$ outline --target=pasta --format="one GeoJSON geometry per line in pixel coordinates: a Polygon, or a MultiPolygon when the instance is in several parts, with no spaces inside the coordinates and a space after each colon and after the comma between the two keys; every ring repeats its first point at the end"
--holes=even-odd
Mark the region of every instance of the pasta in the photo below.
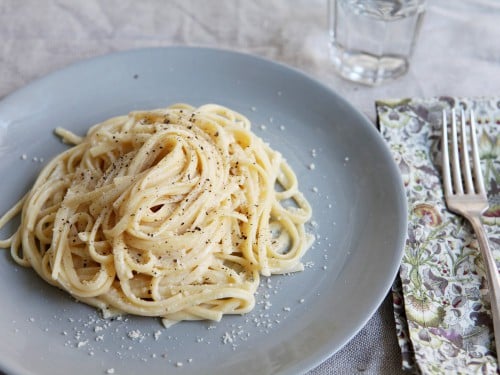
{"type": "Polygon", "coordinates": [[[241,114],[221,106],[210,104],[196,108],[185,104],[177,104],[166,108],[148,111],[137,111],[105,121],[92,127],[83,139],[64,129],[55,129],[64,142],[75,144],[47,164],[26,196],[0,219],[1,228],[20,212],[21,222],[13,236],[0,242],[0,247],[9,248],[13,259],[21,265],[33,268],[45,281],[66,291],[78,300],[100,308],[106,317],[123,313],[160,317],[167,326],[183,320],[209,319],[219,321],[224,314],[243,314],[253,309],[260,277],[303,270],[301,258],[312,242],[312,236],[306,232],[305,225],[311,216],[311,207],[298,188],[297,177],[281,155],[252,133],[249,120],[241,114]]]}

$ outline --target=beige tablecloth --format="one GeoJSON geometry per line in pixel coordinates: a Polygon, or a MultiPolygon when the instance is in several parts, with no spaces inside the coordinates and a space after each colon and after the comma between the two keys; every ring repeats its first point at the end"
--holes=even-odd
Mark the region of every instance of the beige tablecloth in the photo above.
{"type": "MultiPolygon", "coordinates": [[[[500,45],[497,40],[500,33],[500,3],[495,0],[466,0],[460,1],[430,0],[427,12],[409,73],[399,80],[376,88],[369,88],[342,80],[334,73],[328,58],[326,0],[174,0],[170,1],[150,0],[0,0],[0,98],[35,79],[79,60],[119,50],[151,46],[185,45],[212,46],[247,52],[281,62],[300,69],[331,87],[352,102],[357,107],[375,121],[375,100],[385,98],[414,97],[430,97],[442,95],[465,96],[497,95],[500,84],[500,45]]],[[[387,298],[369,322],[346,346],[317,368],[312,370],[310,374],[396,374],[401,372],[401,360],[395,332],[391,298],[387,298]]]]}

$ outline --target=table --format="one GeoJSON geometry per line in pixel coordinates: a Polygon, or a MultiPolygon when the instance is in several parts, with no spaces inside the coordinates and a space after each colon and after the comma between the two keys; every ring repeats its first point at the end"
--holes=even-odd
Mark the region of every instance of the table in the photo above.
{"type": "MultiPolygon", "coordinates": [[[[396,81],[372,88],[348,82],[338,77],[329,62],[328,51],[326,0],[205,0],[146,0],[142,1],[122,0],[99,1],[95,0],[0,0],[0,98],[35,79],[79,60],[116,51],[142,47],[181,45],[208,46],[246,52],[284,63],[301,70],[334,89],[374,121],[375,117],[374,100],[384,98],[445,96],[486,96],[498,94],[500,79],[500,47],[498,43],[500,4],[494,0],[465,0],[458,2],[443,0],[429,0],[428,8],[408,74],[396,81]]],[[[393,320],[391,299],[389,294],[367,325],[346,346],[317,368],[309,374],[400,374],[400,358],[393,320]]]]}

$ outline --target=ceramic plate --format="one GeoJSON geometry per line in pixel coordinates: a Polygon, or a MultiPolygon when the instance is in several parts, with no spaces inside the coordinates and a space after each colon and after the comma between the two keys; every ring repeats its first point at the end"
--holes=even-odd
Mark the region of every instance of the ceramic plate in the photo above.
{"type": "MultiPolygon", "coordinates": [[[[242,372],[256,374],[297,374],[314,368],[349,341],[364,325],[383,300],[398,269],[406,230],[406,206],[401,180],[390,153],[372,123],[332,90],[291,68],[249,55],[210,49],[177,47],[136,50],[112,54],[79,63],[40,79],[0,101],[0,173],[2,177],[0,211],[4,212],[27,191],[45,163],[67,147],[52,133],[55,127],[61,126],[83,135],[88,127],[107,118],[137,109],[152,109],[178,102],[193,104],[217,103],[241,112],[252,121],[254,132],[282,153],[297,173],[301,189],[313,205],[313,220],[308,228],[317,236],[315,245],[305,256],[306,271],[288,276],[275,276],[262,280],[255,310],[248,315],[224,317],[221,322],[185,322],[165,330],[158,319],[130,317],[109,321],[102,319],[96,310],[74,300],[61,291],[42,282],[33,270],[20,267],[11,260],[8,250],[0,252],[0,294],[2,298],[0,313],[0,369],[10,374],[161,374],[233,374],[242,372]]],[[[13,230],[14,224],[1,231],[3,239],[13,230]]]]}

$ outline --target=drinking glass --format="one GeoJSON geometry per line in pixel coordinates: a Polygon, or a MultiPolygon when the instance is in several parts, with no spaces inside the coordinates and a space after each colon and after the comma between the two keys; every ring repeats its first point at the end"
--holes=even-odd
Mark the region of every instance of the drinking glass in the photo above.
{"type": "Polygon", "coordinates": [[[375,85],[399,77],[407,72],[411,55],[415,45],[424,13],[426,0],[329,0],[329,8],[330,56],[335,67],[341,76],[350,80],[370,85],[375,85]]]}

